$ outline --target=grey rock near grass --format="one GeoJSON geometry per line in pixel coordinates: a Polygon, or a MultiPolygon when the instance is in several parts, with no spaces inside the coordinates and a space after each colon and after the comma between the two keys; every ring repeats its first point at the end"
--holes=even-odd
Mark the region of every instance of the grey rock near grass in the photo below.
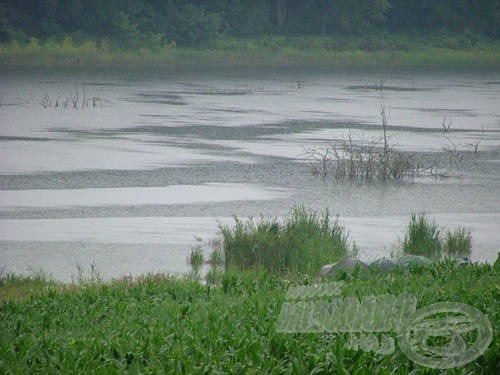
{"type": "Polygon", "coordinates": [[[433,263],[434,262],[430,259],[424,256],[416,255],[408,255],[400,257],[397,261],[397,264],[400,265],[406,266],[415,265],[427,266],[433,263]]]}
{"type": "Polygon", "coordinates": [[[393,269],[393,268],[397,266],[396,262],[388,258],[384,257],[382,257],[372,262],[369,266],[384,271],[389,271],[393,269]]]}
{"type": "Polygon", "coordinates": [[[328,278],[332,277],[339,272],[343,270],[352,271],[357,268],[364,270],[368,269],[368,265],[358,259],[347,256],[343,258],[338,262],[333,264],[327,264],[321,268],[318,274],[319,277],[324,277],[328,278]]]}

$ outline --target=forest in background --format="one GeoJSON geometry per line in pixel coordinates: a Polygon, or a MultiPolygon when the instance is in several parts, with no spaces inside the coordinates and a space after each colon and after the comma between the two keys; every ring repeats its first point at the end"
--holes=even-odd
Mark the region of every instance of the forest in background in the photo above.
{"type": "Polygon", "coordinates": [[[61,41],[68,38],[78,44],[89,40],[124,48],[152,48],[165,46],[194,47],[209,48],[222,39],[258,38],[278,36],[323,36],[338,35],[351,37],[373,35],[403,35],[407,37],[424,38],[430,35],[466,35],[465,42],[484,37],[497,40],[500,35],[500,0],[213,0],[207,1],[193,0],[0,0],[0,43],[14,42],[27,43],[32,39],[61,41]]]}

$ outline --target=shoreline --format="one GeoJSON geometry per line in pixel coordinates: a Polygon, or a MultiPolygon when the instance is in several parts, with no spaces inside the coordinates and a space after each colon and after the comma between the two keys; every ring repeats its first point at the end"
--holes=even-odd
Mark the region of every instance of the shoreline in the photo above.
{"type": "Polygon", "coordinates": [[[335,45],[336,39],[323,37],[297,38],[274,37],[251,40],[222,40],[207,48],[178,47],[174,44],[145,48],[140,47],[125,49],[94,41],[88,41],[78,44],[68,37],[60,42],[50,41],[42,42],[34,38],[24,45],[15,41],[7,44],[0,44],[0,67],[19,66],[52,66],[56,67],[89,65],[93,66],[128,65],[174,65],[237,66],[286,67],[302,66],[319,67],[375,67],[390,68],[402,66],[458,66],[495,67],[500,66],[500,43],[496,40],[479,42],[471,46],[463,45],[459,39],[448,45],[439,44],[438,39],[418,40],[405,39],[401,41],[395,38],[377,40],[379,44],[364,46],[362,38],[340,42],[341,46],[335,45]]]}

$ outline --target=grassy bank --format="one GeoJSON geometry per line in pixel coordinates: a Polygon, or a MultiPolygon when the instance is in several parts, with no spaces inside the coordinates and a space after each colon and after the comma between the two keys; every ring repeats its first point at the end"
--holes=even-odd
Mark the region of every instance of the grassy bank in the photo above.
{"type": "MultiPolygon", "coordinates": [[[[459,368],[447,370],[449,374],[493,374],[500,359],[500,312],[498,305],[500,294],[500,259],[494,264],[460,263],[450,258],[440,258],[470,250],[470,233],[461,227],[451,232],[423,216],[412,215],[401,245],[403,253],[429,248],[425,255],[435,255],[436,262],[428,266],[401,266],[388,271],[370,267],[366,270],[340,271],[327,281],[337,289],[336,294],[294,295],[301,301],[293,301],[288,289],[292,287],[312,285],[321,281],[315,276],[319,267],[355,250],[344,227],[324,213],[317,214],[296,206],[283,221],[266,218],[243,221],[236,218],[233,226],[220,225],[221,240],[212,242],[213,252],[209,260],[211,269],[202,284],[199,271],[204,261],[202,247],[195,247],[188,259],[194,271],[183,278],[160,274],[104,282],[92,264],[88,276],[80,266],[79,275],[70,285],[47,280],[41,273],[27,278],[6,274],[0,268],[0,374],[44,373],[140,373],[149,374],[248,373],[303,374],[307,373],[364,374],[441,374],[441,370],[425,368],[409,359],[398,346],[399,330],[394,326],[371,335],[378,340],[390,338],[394,343],[393,350],[381,354],[372,349],[353,347],[352,343],[362,335],[358,332],[350,334],[342,330],[301,333],[280,329],[288,325],[281,307],[318,300],[331,306],[338,301],[371,301],[366,297],[414,295],[417,309],[440,302],[456,302],[472,306],[484,314],[493,327],[492,340],[484,354],[459,368]]],[[[361,310],[339,308],[321,322],[337,321],[376,320],[374,313],[363,320],[361,310]]],[[[430,337],[430,343],[444,350],[447,342],[445,334],[430,337]]],[[[377,305],[384,321],[395,320],[386,307],[377,305]]],[[[313,306],[314,316],[299,315],[301,326],[320,313],[313,306]]],[[[479,333],[462,333],[470,347],[479,333]]]]}
{"type": "MultiPolygon", "coordinates": [[[[441,372],[421,367],[408,359],[397,346],[393,354],[383,355],[346,348],[347,334],[284,334],[276,332],[275,327],[289,285],[309,284],[312,280],[306,276],[297,276],[293,282],[262,272],[228,272],[223,276],[221,285],[217,288],[186,279],[182,280],[162,275],[152,275],[133,280],[127,279],[111,282],[81,282],[77,285],[61,285],[38,278],[32,279],[5,275],[0,281],[0,373],[152,373],[277,373],[396,374],[421,373],[432,374],[441,372]]],[[[459,265],[445,261],[427,268],[400,268],[388,274],[373,270],[367,274],[339,274],[336,280],[342,280],[341,297],[359,297],[370,295],[413,293],[417,298],[417,309],[440,301],[461,302],[474,306],[487,316],[494,329],[493,341],[484,355],[461,368],[449,370],[450,374],[493,373],[500,359],[500,313],[498,307],[500,262],[495,265],[459,265]]]]}
{"type": "Polygon", "coordinates": [[[32,37],[28,43],[13,42],[0,45],[0,65],[42,65],[51,66],[101,64],[111,65],[132,64],[214,64],[237,65],[298,65],[343,66],[467,65],[476,66],[500,66],[500,41],[483,39],[466,35],[436,35],[425,39],[411,37],[380,35],[382,36],[356,37],[337,36],[329,37],[281,37],[277,36],[254,39],[221,39],[205,47],[193,48],[179,48],[175,44],[151,46],[133,49],[124,49],[99,41],[88,41],[81,43],[76,43],[69,37],[59,41],[50,40],[42,42],[32,37]]]}

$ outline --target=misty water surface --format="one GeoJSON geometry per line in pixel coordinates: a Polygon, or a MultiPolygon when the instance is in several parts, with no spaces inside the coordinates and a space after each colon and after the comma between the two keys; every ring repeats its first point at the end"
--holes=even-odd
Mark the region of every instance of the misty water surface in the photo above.
{"type": "Polygon", "coordinates": [[[76,276],[78,263],[87,270],[93,262],[104,279],[147,272],[186,272],[186,258],[197,237],[206,240],[217,236],[217,222],[231,223],[233,216],[285,216],[292,205],[300,204],[317,211],[327,208],[347,226],[366,261],[391,253],[412,212],[424,212],[451,229],[459,225],[473,231],[473,261],[495,261],[500,240],[500,73],[493,69],[409,69],[243,68],[105,67],[89,68],[4,69],[0,74],[0,262],[9,272],[28,273],[41,270],[57,279],[67,281],[76,276]],[[379,109],[384,106],[389,114],[390,142],[396,148],[412,152],[429,160],[450,158],[449,178],[422,178],[410,183],[369,184],[341,182],[313,177],[307,159],[307,150],[324,147],[328,142],[350,136],[359,144],[381,136],[379,109]],[[444,134],[442,121],[451,128],[444,134]],[[72,100],[80,103],[74,110],[72,100]]]}

